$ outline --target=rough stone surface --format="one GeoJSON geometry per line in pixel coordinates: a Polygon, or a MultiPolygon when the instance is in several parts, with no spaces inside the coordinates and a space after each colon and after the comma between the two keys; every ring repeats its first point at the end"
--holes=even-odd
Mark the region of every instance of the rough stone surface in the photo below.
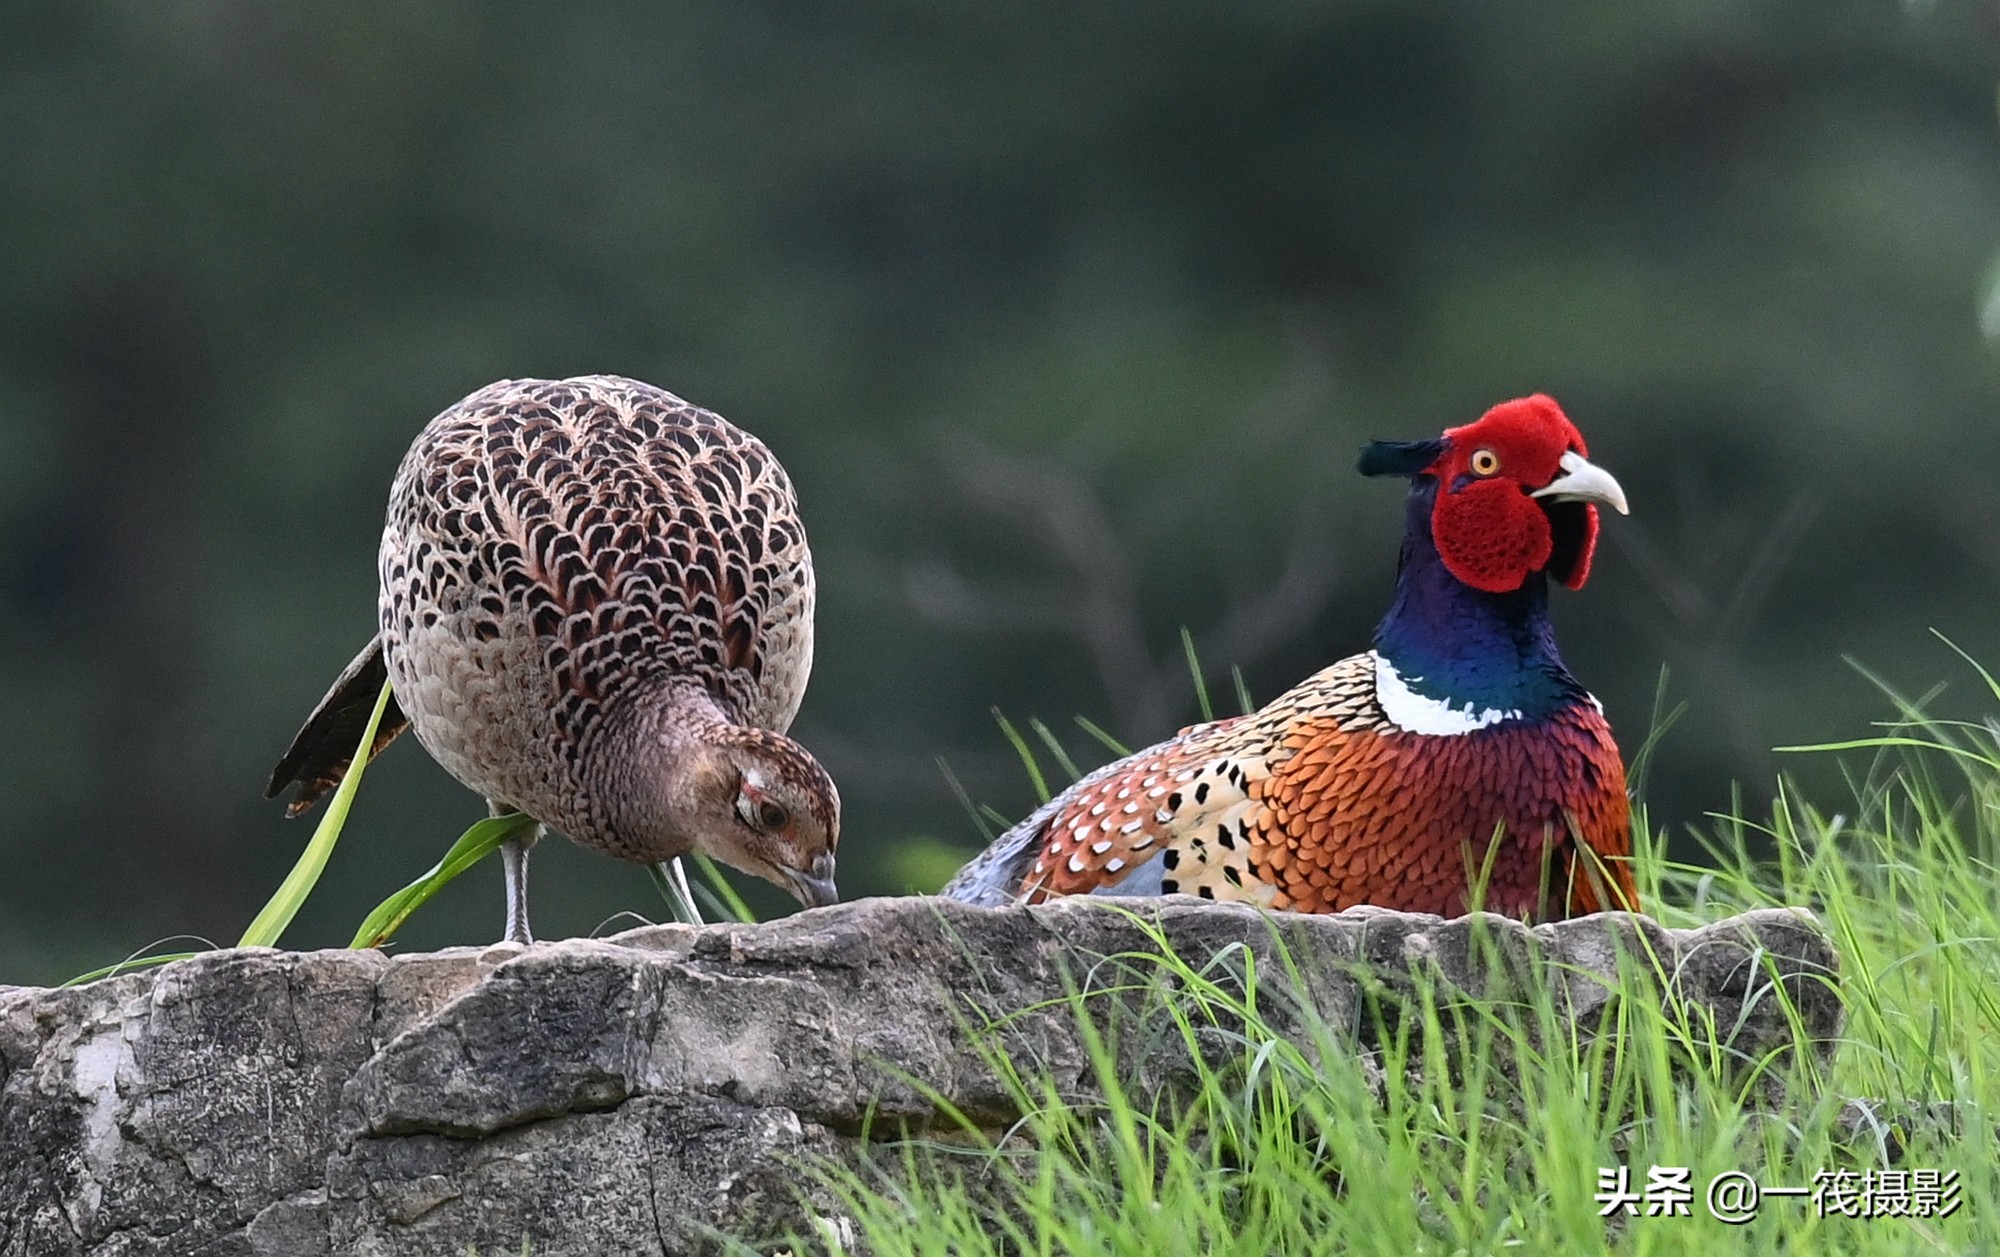
{"type": "MultiPolygon", "coordinates": [[[[200,1253],[203,1257],[519,1253],[524,1237],[538,1256],[704,1252],[718,1233],[752,1238],[780,1234],[830,1206],[799,1167],[817,1156],[854,1157],[867,1132],[939,1125],[938,1101],[994,1125],[1015,1115],[1008,1091],[975,1044],[1001,1042],[1082,1095],[1094,1076],[1069,993],[1128,984],[1134,972],[1159,972],[1157,937],[1226,978],[1257,958],[1260,1008],[1285,1033],[1312,1034],[1326,1066],[1379,1070],[1373,1038],[1420,985],[1471,1000],[1539,984],[1588,1029],[1618,997],[1606,982],[1621,969],[1658,975],[1634,988],[1696,1007],[1745,1061],[1796,1041],[1770,988],[1786,986],[1812,1040],[1830,1044],[1842,1024],[1835,952],[1808,914],[1768,910],[1681,932],[1620,913],[1531,928],[1490,916],[1453,920],[1364,909],[1332,917],[1277,916],[1179,897],[1109,908],[1080,900],[998,911],[927,899],[866,900],[757,926],[649,927],[612,938],[398,956],[374,952],[224,951],[75,989],[0,988],[0,1252],[9,1257],[200,1253]]],[[[1140,1032],[1119,1043],[1119,1061],[1137,1087],[1172,1087],[1178,1067],[1140,1032]]]]}

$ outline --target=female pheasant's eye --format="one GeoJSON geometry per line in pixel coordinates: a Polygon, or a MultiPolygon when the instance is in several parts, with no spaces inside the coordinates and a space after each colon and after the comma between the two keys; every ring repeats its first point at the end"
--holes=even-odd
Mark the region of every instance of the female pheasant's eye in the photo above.
{"type": "Polygon", "coordinates": [[[1490,448],[1481,448],[1473,452],[1470,461],[1470,468],[1477,476],[1491,476],[1499,470],[1500,460],[1497,454],[1490,448]]]}
{"type": "Polygon", "coordinates": [[[767,832],[775,832],[785,827],[789,820],[789,813],[781,804],[765,799],[758,804],[758,818],[761,828],[767,832]]]}

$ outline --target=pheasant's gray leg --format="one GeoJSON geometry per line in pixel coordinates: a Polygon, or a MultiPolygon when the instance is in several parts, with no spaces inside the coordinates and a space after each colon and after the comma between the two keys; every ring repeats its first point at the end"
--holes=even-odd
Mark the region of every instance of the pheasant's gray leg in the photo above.
{"type": "MultiPolygon", "coordinates": [[[[501,851],[505,876],[506,908],[506,924],[505,941],[527,944],[533,942],[527,907],[527,872],[530,853],[544,830],[538,823],[522,834],[503,843],[501,851]]],[[[489,813],[494,817],[506,815],[518,809],[488,799],[489,813]]]]}

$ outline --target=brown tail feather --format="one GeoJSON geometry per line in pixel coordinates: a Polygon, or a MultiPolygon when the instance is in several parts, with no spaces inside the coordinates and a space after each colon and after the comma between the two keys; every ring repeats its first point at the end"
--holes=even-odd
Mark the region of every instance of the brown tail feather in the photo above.
{"type": "MultiPolygon", "coordinates": [[[[266,791],[266,798],[278,796],[287,786],[297,782],[298,791],[287,807],[287,816],[298,816],[336,785],[346,770],[387,676],[379,635],[348,665],[310,715],[274,769],[266,791]]],[[[370,752],[370,761],[407,728],[409,723],[392,695],[384,712],[370,752]]]]}

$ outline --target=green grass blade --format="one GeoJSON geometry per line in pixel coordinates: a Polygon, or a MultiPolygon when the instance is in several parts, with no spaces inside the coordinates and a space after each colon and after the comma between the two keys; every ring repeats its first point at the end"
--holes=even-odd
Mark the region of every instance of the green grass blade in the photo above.
{"type": "Polygon", "coordinates": [[[700,907],[703,902],[716,919],[752,923],[757,919],[753,911],[729,882],[716,864],[704,854],[691,852],[677,860],[648,865],[648,872],[659,892],[674,910],[678,919],[693,925],[707,924],[700,907]],[[688,879],[684,866],[686,861],[692,861],[702,875],[700,880],[688,879]]]}
{"type": "Polygon", "coordinates": [[[1116,756],[1121,758],[1131,753],[1121,742],[1088,718],[1079,715],[1074,718],[1079,727],[1102,744],[1116,756]]]}
{"type": "Polygon", "coordinates": [[[386,942],[419,907],[467,869],[486,858],[507,841],[537,824],[531,817],[519,812],[481,820],[468,828],[435,866],[379,904],[362,923],[349,947],[355,949],[375,948],[386,942]]]}
{"type": "Polygon", "coordinates": [[[1211,701],[1199,663],[1191,632],[1184,625],[1180,631],[1182,645],[1194,688],[1196,698],[1203,722],[1213,722],[1214,716],[1211,701]]]}
{"type": "Polygon", "coordinates": [[[1028,724],[1047,749],[1066,776],[1066,780],[1072,782],[1082,775],[1074,762],[1050,728],[1039,719],[1031,719],[1028,724]]]}
{"type": "Polygon", "coordinates": [[[1687,710],[1687,704],[1681,703],[1668,707],[1669,671],[1663,664],[1658,673],[1648,730],[1637,750],[1628,757],[1627,779],[1629,792],[1633,798],[1643,798],[1654,758],[1663,740],[1687,710]]]}
{"type": "Polygon", "coordinates": [[[1038,803],[1046,803],[1050,797],[1049,787],[1032,750],[1024,737],[996,706],[992,710],[992,714],[1006,738],[1018,756],[1031,781],[1038,803]]]}
{"type": "Polygon", "coordinates": [[[719,915],[726,915],[741,923],[754,923],[758,918],[730,883],[715,862],[705,854],[694,852],[689,855],[699,869],[708,886],[696,885],[695,889],[698,894],[708,890],[712,896],[711,906],[717,910],[719,915]]]}
{"type": "Polygon", "coordinates": [[[706,924],[687,880],[682,860],[676,859],[651,863],[646,866],[648,874],[656,889],[668,903],[680,921],[697,926],[706,924]]]}
{"type": "Polygon", "coordinates": [[[2000,700],[2000,679],[1996,679],[1995,674],[1943,633],[1933,628],[1932,633],[1943,643],[1976,671],[1995,698],[2000,700]]]}
{"type": "Polygon", "coordinates": [[[1239,714],[1252,714],[1257,710],[1240,666],[1231,664],[1231,673],[1234,691],[1239,707],[1239,714]]]}
{"type": "Polygon", "coordinates": [[[239,941],[239,946],[275,946],[320,877],[343,827],[370,756],[377,730],[391,694],[391,687],[385,682],[351,761],[304,851],[273,897],[256,916],[239,941]]]}
{"type": "MultiPolygon", "coordinates": [[[[991,842],[1000,832],[982,811],[980,805],[973,800],[963,784],[944,757],[939,757],[936,762],[951,792],[979,830],[984,841],[991,842]]],[[[1004,829],[1005,821],[999,822],[1004,829]]]]}
{"type": "Polygon", "coordinates": [[[162,953],[134,957],[78,975],[60,984],[61,987],[77,986],[105,978],[194,957],[202,953],[193,951],[162,953]]]}
{"type": "Polygon", "coordinates": [[[192,934],[177,934],[158,939],[116,963],[91,970],[60,983],[59,987],[75,986],[124,973],[165,964],[199,955],[216,948],[216,944],[206,937],[192,934]],[[151,950],[179,940],[190,940],[201,945],[201,950],[162,952],[151,950]]]}
{"type": "Polygon", "coordinates": [[[2000,769],[2000,758],[1951,745],[1941,740],[1896,736],[1882,736],[1831,743],[1774,747],[1774,751],[1782,753],[1814,753],[1898,747],[1933,751],[1967,760],[1982,767],[2000,769]]]}

